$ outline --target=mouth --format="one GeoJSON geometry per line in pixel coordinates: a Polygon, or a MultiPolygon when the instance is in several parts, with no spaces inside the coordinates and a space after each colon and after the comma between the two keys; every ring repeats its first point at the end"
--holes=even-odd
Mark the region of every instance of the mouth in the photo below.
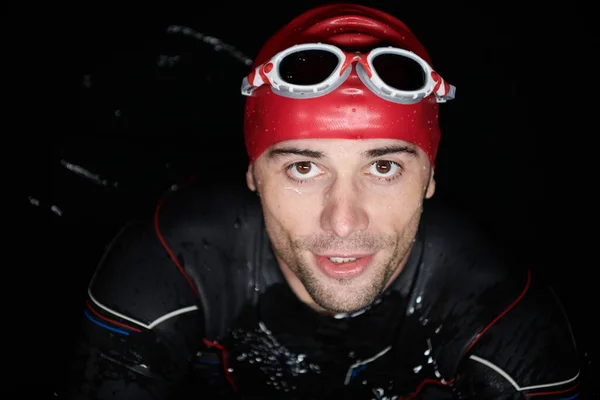
{"type": "Polygon", "coordinates": [[[370,254],[358,255],[359,254],[343,255],[331,255],[315,255],[316,261],[319,268],[328,276],[336,279],[356,277],[362,273],[370,264],[374,256],[370,254]]]}

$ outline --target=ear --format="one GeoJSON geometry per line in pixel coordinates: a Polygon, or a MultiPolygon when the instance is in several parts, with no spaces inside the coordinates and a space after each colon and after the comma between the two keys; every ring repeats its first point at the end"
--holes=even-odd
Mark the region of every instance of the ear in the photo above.
{"type": "Polygon", "coordinates": [[[246,173],[246,182],[249,189],[254,192],[257,190],[256,183],[254,177],[254,168],[253,164],[250,164],[246,173]]]}
{"type": "Polygon", "coordinates": [[[430,199],[433,196],[435,192],[436,184],[434,176],[434,171],[432,167],[431,170],[430,175],[426,190],[425,197],[426,199],[430,199]]]}

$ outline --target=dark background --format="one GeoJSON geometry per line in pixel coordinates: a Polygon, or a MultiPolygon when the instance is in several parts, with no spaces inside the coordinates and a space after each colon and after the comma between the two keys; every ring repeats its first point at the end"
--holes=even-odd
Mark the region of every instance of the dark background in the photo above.
{"type": "MultiPolygon", "coordinates": [[[[46,124],[41,138],[22,145],[27,153],[24,238],[27,266],[22,272],[35,296],[20,295],[37,310],[35,322],[21,314],[27,344],[19,362],[18,380],[51,389],[60,378],[81,312],[87,284],[108,240],[127,219],[151,213],[158,196],[193,172],[202,180],[239,180],[247,165],[242,135],[243,99],[238,89],[249,68],[231,46],[252,60],[265,40],[284,23],[310,6],[327,2],[204,4],[177,10],[161,7],[133,10],[90,5],[49,16],[51,28],[45,50],[62,54],[63,65],[39,59],[39,66],[61,70],[72,85],[61,85],[46,106],[49,110],[65,95],[72,109],[55,112],[56,122],[46,124]],[[169,26],[188,26],[188,32],[166,33],[169,26]],[[46,366],[36,375],[42,353],[46,366]]],[[[595,230],[583,200],[593,187],[588,177],[590,158],[582,156],[595,117],[586,85],[593,85],[591,39],[596,32],[586,20],[586,11],[573,4],[526,8],[518,2],[487,3],[477,8],[461,8],[446,2],[362,2],[356,3],[376,6],[397,16],[415,32],[430,53],[435,69],[457,88],[457,99],[441,106],[442,137],[436,169],[437,187],[436,198],[461,210],[486,227],[490,233],[550,279],[571,317],[584,363],[593,368],[592,355],[597,355],[590,316],[597,317],[593,272],[598,262],[583,255],[595,230]]]]}

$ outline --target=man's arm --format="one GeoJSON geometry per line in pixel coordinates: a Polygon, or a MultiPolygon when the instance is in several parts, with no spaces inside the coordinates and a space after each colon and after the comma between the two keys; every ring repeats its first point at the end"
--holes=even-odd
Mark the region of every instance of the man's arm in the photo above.
{"type": "Polygon", "coordinates": [[[454,390],[458,399],[560,399],[564,400],[579,399],[580,390],[579,383],[580,365],[578,353],[568,320],[558,300],[551,290],[540,285],[530,273],[522,291],[506,309],[487,325],[483,331],[470,343],[459,366],[454,390]]]}

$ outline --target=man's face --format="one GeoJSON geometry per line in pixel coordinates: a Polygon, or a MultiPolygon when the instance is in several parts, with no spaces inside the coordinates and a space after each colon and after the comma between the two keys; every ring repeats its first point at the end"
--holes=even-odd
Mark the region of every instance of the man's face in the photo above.
{"type": "Polygon", "coordinates": [[[261,199],[267,231],[282,271],[291,288],[301,300],[315,308],[335,313],[356,311],[369,305],[403,269],[420,221],[423,199],[431,197],[435,187],[428,159],[418,147],[403,141],[387,139],[352,140],[340,139],[303,139],[281,142],[271,147],[248,169],[247,179],[250,189],[258,191],[261,199]]]}

